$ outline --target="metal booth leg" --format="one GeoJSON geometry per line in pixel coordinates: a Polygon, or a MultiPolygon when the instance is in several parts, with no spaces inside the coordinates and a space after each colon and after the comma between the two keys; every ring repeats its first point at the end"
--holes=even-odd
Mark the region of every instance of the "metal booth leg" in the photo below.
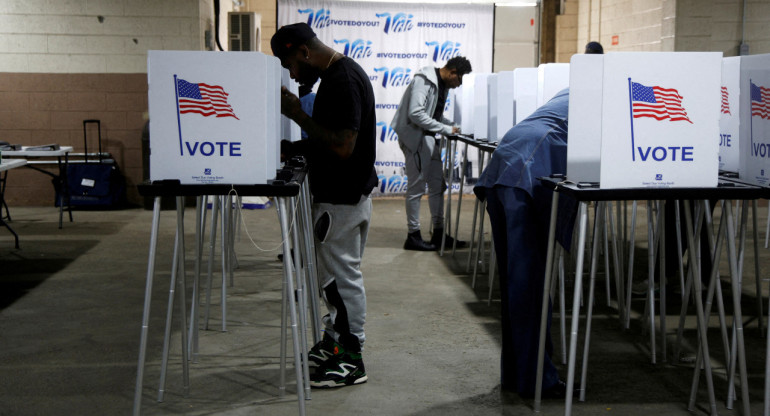
{"type": "Polygon", "coordinates": [[[189,363],[188,358],[186,306],[185,263],[184,228],[184,214],[185,198],[177,195],[176,200],[177,222],[171,278],[167,311],[166,324],[163,347],[161,370],[157,402],[162,402],[164,398],[166,375],[168,360],[173,312],[173,305],[177,288],[180,292],[179,300],[180,310],[182,347],[183,385],[184,396],[189,394],[189,363]]]}
{"type": "Polygon", "coordinates": [[[582,274],[585,250],[581,249],[585,247],[587,216],[587,202],[580,202],[579,211],[579,235],[577,247],[581,248],[578,252],[576,264],[571,327],[570,336],[570,346],[568,362],[568,374],[566,384],[565,407],[565,415],[571,415],[573,392],[578,336],[578,329],[580,314],[580,304],[582,289],[582,274]]]}
{"type": "Polygon", "coordinates": [[[292,275],[290,236],[288,226],[289,222],[288,209],[285,198],[277,198],[280,215],[280,222],[283,244],[283,250],[284,254],[283,258],[285,287],[284,295],[287,295],[283,302],[288,302],[292,332],[292,338],[294,350],[295,369],[299,407],[299,412],[301,416],[305,416],[305,392],[303,387],[302,360],[300,350],[300,334],[298,333],[297,312],[295,302],[293,301],[294,287],[292,275]]]}
{"type": "Polygon", "coordinates": [[[145,296],[141,328],[139,352],[133,407],[133,416],[139,416],[141,412],[141,404],[143,385],[143,375],[146,356],[146,352],[148,335],[148,329],[155,264],[160,212],[161,197],[157,196],[154,200],[153,217],[152,222],[145,292],[145,296]]]}
{"type": "Polygon", "coordinates": [[[213,266],[216,243],[217,227],[219,204],[219,198],[215,196],[212,200],[211,229],[209,239],[209,250],[207,276],[206,297],[206,302],[204,314],[204,330],[209,330],[209,323],[211,299],[211,295],[213,280],[213,266]]]}
{"type": "Polygon", "coordinates": [[[547,324],[548,304],[552,279],[552,272],[554,253],[554,245],[559,193],[554,190],[552,198],[552,206],[550,218],[546,263],[546,268],[544,280],[543,303],[541,309],[541,314],[538,349],[536,380],[534,402],[534,411],[539,413],[541,404],[543,373],[543,368],[545,349],[545,344],[547,324]]]}
{"type": "Polygon", "coordinates": [[[466,142],[463,155],[463,160],[461,170],[460,189],[458,197],[458,202],[456,215],[454,236],[455,238],[452,248],[452,255],[454,255],[456,251],[456,244],[458,239],[459,231],[459,226],[461,211],[461,206],[463,197],[466,174],[465,172],[467,167],[467,151],[469,146],[466,142]]]}

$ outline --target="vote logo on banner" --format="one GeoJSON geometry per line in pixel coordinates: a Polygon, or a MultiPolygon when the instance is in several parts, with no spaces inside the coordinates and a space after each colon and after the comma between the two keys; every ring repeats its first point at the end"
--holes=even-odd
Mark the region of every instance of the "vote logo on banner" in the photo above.
{"type": "Polygon", "coordinates": [[[372,47],[373,43],[372,41],[358,38],[360,39],[334,39],[334,44],[343,46],[342,54],[353,59],[361,59],[370,57],[372,55],[373,51],[372,47]]]}
{"type": "Polygon", "coordinates": [[[384,33],[402,33],[407,32],[413,29],[414,25],[413,21],[414,15],[412,14],[400,12],[394,13],[385,12],[381,13],[377,13],[375,17],[384,18],[385,22],[383,27],[384,33]]]}
{"type": "Polygon", "coordinates": [[[322,8],[317,10],[310,8],[300,9],[297,11],[301,15],[307,15],[308,17],[307,23],[311,28],[318,29],[322,29],[328,27],[331,23],[331,13],[329,9],[322,8]]]}
{"type": "Polygon", "coordinates": [[[435,41],[426,42],[425,44],[429,47],[433,48],[433,52],[432,57],[433,62],[446,61],[456,56],[461,55],[461,51],[460,49],[461,43],[449,40],[443,42],[435,41]]]}

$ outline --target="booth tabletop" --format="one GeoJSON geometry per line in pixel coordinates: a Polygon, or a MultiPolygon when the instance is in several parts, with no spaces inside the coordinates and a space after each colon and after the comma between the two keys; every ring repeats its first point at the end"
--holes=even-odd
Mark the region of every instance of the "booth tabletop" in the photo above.
{"type": "Polygon", "coordinates": [[[0,163],[0,171],[4,171],[8,170],[25,165],[28,162],[24,159],[3,159],[0,163]]]}
{"type": "Polygon", "coordinates": [[[770,196],[770,191],[766,188],[741,182],[728,178],[720,177],[716,187],[698,188],[634,188],[600,189],[598,183],[575,183],[562,176],[537,178],[548,188],[554,189],[563,194],[569,195],[579,201],[609,201],[632,200],[679,200],[690,199],[694,200],[715,199],[748,200],[763,198],[770,196]]]}
{"type": "Polygon", "coordinates": [[[287,197],[297,196],[300,191],[300,187],[304,180],[307,172],[306,164],[291,165],[277,171],[276,178],[265,184],[182,184],[177,180],[171,180],[146,182],[137,185],[139,193],[143,196],[157,197],[162,196],[188,196],[211,195],[227,195],[233,190],[240,196],[287,197]]]}
{"type": "Polygon", "coordinates": [[[57,149],[42,150],[37,147],[23,146],[21,150],[6,150],[1,153],[5,156],[22,157],[54,157],[63,156],[73,151],[73,146],[62,146],[57,149]]]}
{"type": "Polygon", "coordinates": [[[448,135],[447,137],[451,140],[456,140],[478,148],[484,151],[490,152],[494,152],[497,147],[497,143],[486,140],[476,139],[473,136],[461,134],[457,134],[455,135],[448,135]]]}

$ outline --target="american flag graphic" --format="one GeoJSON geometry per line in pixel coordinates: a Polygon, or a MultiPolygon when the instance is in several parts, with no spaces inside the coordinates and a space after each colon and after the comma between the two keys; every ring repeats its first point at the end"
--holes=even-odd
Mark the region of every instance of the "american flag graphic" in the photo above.
{"type": "Polygon", "coordinates": [[[228,95],[221,86],[205,84],[206,83],[191,83],[180,78],[177,80],[179,107],[180,114],[193,113],[201,114],[206,117],[214,115],[217,117],[231,117],[238,118],[233,111],[227,100],[228,95]]]}
{"type": "Polygon", "coordinates": [[[729,93],[727,87],[723,86],[721,88],[721,113],[726,114],[731,114],[729,106],[729,93]]]}
{"type": "Polygon", "coordinates": [[[770,88],[763,87],[750,82],[751,108],[751,112],[752,116],[759,116],[763,119],[770,119],[770,88]]]}
{"type": "Polygon", "coordinates": [[[634,118],[650,117],[659,120],[679,121],[683,120],[692,123],[689,119],[686,110],[681,106],[682,97],[676,89],[663,88],[658,86],[649,87],[632,81],[632,106],[634,118]]]}

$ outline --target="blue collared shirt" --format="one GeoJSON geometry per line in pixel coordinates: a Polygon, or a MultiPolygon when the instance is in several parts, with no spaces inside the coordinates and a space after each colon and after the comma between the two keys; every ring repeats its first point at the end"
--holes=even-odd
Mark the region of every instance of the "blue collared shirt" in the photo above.
{"type": "Polygon", "coordinates": [[[534,187],[539,184],[538,178],[557,173],[566,174],[568,113],[568,88],[558,93],[549,101],[524,120],[513,127],[507,132],[492,155],[490,162],[484,170],[473,191],[482,199],[485,192],[481,188],[493,188],[497,186],[514,187],[525,191],[532,197],[534,187]]]}

